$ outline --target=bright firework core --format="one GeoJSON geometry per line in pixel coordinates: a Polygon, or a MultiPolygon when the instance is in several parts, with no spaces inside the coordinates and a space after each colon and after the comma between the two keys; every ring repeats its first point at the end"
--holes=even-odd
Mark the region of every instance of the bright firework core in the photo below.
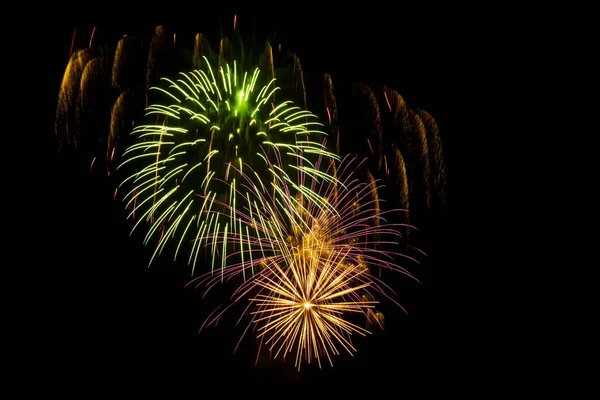
{"type": "MultiPolygon", "coordinates": [[[[376,302],[362,299],[361,292],[372,284],[362,279],[365,270],[354,264],[341,263],[347,256],[347,251],[308,249],[312,251],[300,251],[296,248],[289,255],[288,263],[272,263],[267,267],[270,271],[256,277],[256,284],[263,289],[252,300],[256,305],[254,323],[258,324],[259,337],[265,337],[265,343],[276,358],[280,353],[285,359],[286,353],[295,352],[295,365],[299,369],[303,361],[310,363],[315,358],[321,368],[321,359],[326,358],[332,366],[332,356],[339,355],[341,347],[351,354],[356,351],[349,338],[353,332],[363,336],[371,332],[345,319],[348,313],[357,313],[366,315],[376,302]]],[[[315,247],[326,247],[326,242],[314,243],[315,247]]]]}

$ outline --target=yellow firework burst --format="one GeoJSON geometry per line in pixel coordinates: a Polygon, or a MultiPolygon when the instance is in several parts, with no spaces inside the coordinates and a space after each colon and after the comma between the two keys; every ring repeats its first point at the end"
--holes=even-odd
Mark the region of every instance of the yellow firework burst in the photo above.
{"type": "Polygon", "coordinates": [[[258,324],[259,337],[266,337],[265,343],[271,352],[275,352],[274,358],[295,352],[295,365],[299,370],[303,361],[310,363],[315,358],[320,368],[323,359],[327,359],[332,366],[332,356],[340,354],[340,350],[344,349],[351,354],[356,351],[349,337],[354,333],[365,336],[369,331],[349,321],[347,317],[354,312],[366,315],[376,302],[363,299],[360,294],[361,290],[370,286],[370,282],[362,283],[360,277],[367,269],[346,262],[346,253],[321,248],[325,245],[314,242],[310,247],[296,247],[292,253],[287,266],[282,267],[281,263],[273,263],[266,266],[273,273],[263,274],[257,279],[256,284],[265,290],[250,300],[256,305],[254,323],[258,324]]]}

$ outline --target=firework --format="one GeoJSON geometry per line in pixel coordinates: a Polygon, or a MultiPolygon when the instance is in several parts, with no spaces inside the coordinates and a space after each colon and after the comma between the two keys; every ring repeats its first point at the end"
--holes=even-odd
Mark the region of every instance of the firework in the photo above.
{"type": "Polygon", "coordinates": [[[148,106],[150,101],[149,95],[151,86],[159,79],[157,78],[167,73],[169,62],[173,58],[172,47],[167,37],[166,30],[164,26],[158,26],[155,30],[154,34],[150,43],[147,62],[146,79],[147,96],[146,97],[146,106],[148,106]]]}
{"type": "Polygon", "coordinates": [[[399,93],[384,86],[381,96],[385,101],[391,114],[387,122],[390,133],[386,139],[391,143],[395,143],[400,151],[404,161],[409,183],[408,187],[411,200],[411,206],[420,205],[424,211],[430,209],[430,170],[429,153],[426,129],[421,119],[415,111],[408,106],[406,102],[399,93]]]}
{"type": "MultiPolygon", "coordinates": [[[[253,324],[262,345],[267,346],[276,357],[294,351],[296,355],[296,365],[316,359],[320,365],[323,358],[332,363],[331,356],[339,354],[340,348],[352,353],[356,350],[349,339],[352,333],[364,334],[369,331],[348,320],[348,313],[363,313],[369,323],[376,322],[382,325],[383,315],[373,309],[376,297],[383,296],[400,306],[392,297],[396,294],[380,278],[380,270],[386,269],[400,272],[412,278],[411,274],[397,263],[399,256],[419,262],[393,250],[402,238],[400,231],[406,224],[387,222],[387,214],[400,210],[381,212],[376,194],[378,189],[376,181],[364,183],[357,175],[362,166],[347,157],[338,166],[338,181],[311,181],[309,189],[327,201],[323,203],[313,202],[302,196],[288,196],[290,182],[281,179],[276,181],[274,195],[264,190],[254,195],[262,200],[251,211],[257,224],[255,232],[263,236],[248,237],[251,251],[244,261],[229,264],[218,274],[206,274],[190,282],[196,286],[205,285],[208,290],[223,280],[232,280],[241,274],[251,273],[253,278],[245,281],[234,291],[232,303],[210,316],[200,328],[216,324],[228,309],[238,302],[251,298],[250,303],[242,315],[250,315],[250,322],[242,338],[253,324]]],[[[320,168],[326,173],[334,166],[321,164],[320,168]]]]}
{"type": "MultiPolygon", "coordinates": [[[[87,62],[82,74],[79,85],[80,89],[77,111],[78,131],[75,142],[77,151],[89,158],[100,155],[106,151],[108,135],[106,133],[106,127],[110,124],[111,116],[111,105],[114,100],[110,80],[112,71],[112,57],[99,55],[87,62]]],[[[104,158],[100,158],[95,166],[104,165],[104,158]]]]}
{"type": "MultiPolygon", "coordinates": [[[[290,100],[276,103],[274,96],[279,89],[275,80],[262,80],[258,67],[251,72],[239,70],[236,62],[214,67],[205,56],[203,68],[189,73],[180,73],[177,79],[162,78],[163,86],[151,87],[163,101],[151,104],[147,109],[147,116],[154,119],[152,124],[138,125],[132,131],[135,141],[123,154],[124,161],[120,166],[132,172],[123,182],[130,189],[124,198],[130,211],[129,217],[136,219],[134,230],[144,221],[149,223],[144,243],[156,238],[156,254],[161,252],[169,241],[176,243],[175,258],[184,243],[191,245],[188,262],[195,267],[200,248],[204,245],[211,247],[214,268],[217,253],[224,269],[230,242],[242,249],[250,240],[250,229],[257,224],[245,213],[256,206],[255,195],[270,185],[269,180],[284,180],[292,194],[300,193],[322,207],[323,200],[304,185],[309,180],[336,180],[314,165],[324,159],[331,163],[338,158],[319,141],[327,134],[319,128],[323,126],[312,113],[296,105],[290,100]]],[[[267,230],[267,234],[280,235],[277,231],[267,230]]]]}
{"type": "Polygon", "coordinates": [[[111,120],[108,139],[108,143],[106,155],[108,165],[112,166],[113,162],[118,165],[115,159],[115,154],[122,154],[125,146],[122,142],[131,131],[134,123],[132,116],[138,114],[143,108],[140,94],[131,89],[127,89],[121,93],[113,105],[111,112],[111,120]]]}
{"type": "Polygon", "coordinates": [[[94,58],[91,51],[87,49],[83,49],[72,54],[64,73],[60,88],[56,113],[55,130],[59,145],[59,151],[64,151],[68,146],[77,147],[77,137],[79,132],[78,117],[77,113],[80,96],[80,82],[86,66],[87,62],[94,58]]]}
{"type": "Polygon", "coordinates": [[[438,207],[443,210],[446,205],[446,175],[443,148],[438,126],[432,116],[425,110],[419,109],[418,114],[426,129],[427,134],[427,138],[431,168],[432,181],[431,183],[433,187],[438,207]]]}
{"type": "Polygon", "coordinates": [[[125,36],[118,41],[114,54],[111,75],[111,85],[115,91],[124,92],[127,90],[136,90],[144,85],[144,74],[146,66],[144,62],[147,58],[142,46],[142,41],[131,36],[125,36]]]}
{"type": "Polygon", "coordinates": [[[264,342],[274,354],[275,359],[278,355],[295,351],[295,366],[300,369],[303,359],[310,364],[312,359],[316,359],[320,368],[322,356],[333,366],[332,355],[338,355],[341,347],[350,353],[357,352],[348,337],[352,332],[365,336],[369,331],[349,321],[348,314],[353,313],[367,314],[377,301],[356,300],[357,295],[361,290],[369,287],[371,283],[355,284],[367,270],[357,265],[345,264],[345,254],[317,247],[327,247],[326,243],[318,243],[317,246],[296,251],[290,265],[285,268],[276,263],[271,263],[266,267],[267,271],[256,279],[256,285],[264,290],[251,300],[257,310],[252,312],[255,317],[253,322],[258,325],[258,338],[265,338],[264,342]]]}

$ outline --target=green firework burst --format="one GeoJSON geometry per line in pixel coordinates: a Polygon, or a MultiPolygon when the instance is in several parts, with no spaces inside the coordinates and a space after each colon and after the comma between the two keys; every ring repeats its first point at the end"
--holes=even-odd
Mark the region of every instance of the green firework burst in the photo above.
{"type": "MultiPolygon", "coordinates": [[[[278,90],[275,79],[261,80],[260,70],[239,71],[236,62],[212,66],[205,56],[202,68],[186,73],[181,72],[177,79],[161,78],[163,85],[151,88],[158,99],[148,107],[146,115],[154,123],[137,126],[131,131],[136,140],[124,153],[120,169],[128,170],[128,177],[120,184],[128,186],[124,200],[129,211],[128,217],[136,220],[132,231],[146,226],[144,244],[155,243],[156,249],[152,258],[164,250],[168,243],[173,243],[175,259],[184,247],[189,248],[188,263],[195,268],[201,248],[208,245],[212,253],[212,268],[219,262],[225,267],[228,254],[243,258],[256,225],[252,223],[252,209],[258,207],[253,193],[275,189],[274,180],[281,179],[288,181],[295,192],[289,196],[302,196],[325,207],[330,207],[311,187],[316,181],[335,181],[335,177],[323,172],[319,165],[328,165],[339,158],[327,150],[324,140],[326,135],[316,116],[289,100],[276,102],[278,90]]],[[[262,235],[278,235],[277,228],[262,235]]]]}

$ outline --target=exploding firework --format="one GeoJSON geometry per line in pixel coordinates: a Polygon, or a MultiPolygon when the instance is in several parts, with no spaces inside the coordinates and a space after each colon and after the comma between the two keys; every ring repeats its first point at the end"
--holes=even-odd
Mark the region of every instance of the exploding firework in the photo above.
{"type": "MultiPolygon", "coordinates": [[[[392,297],[396,294],[380,278],[380,270],[385,269],[400,272],[414,279],[408,270],[396,263],[399,257],[418,261],[396,251],[395,247],[402,238],[400,230],[405,224],[388,222],[387,215],[400,210],[381,212],[376,194],[378,189],[377,182],[364,182],[357,177],[362,165],[346,158],[338,166],[338,181],[320,181],[313,177],[304,183],[327,202],[323,203],[312,202],[301,196],[288,196],[290,182],[282,179],[276,180],[276,190],[256,193],[256,197],[261,199],[251,211],[256,229],[263,236],[249,237],[248,247],[252,250],[242,262],[227,264],[220,274],[206,274],[190,282],[196,286],[205,285],[209,290],[219,282],[232,280],[248,271],[254,278],[241,283],[233,295],[233,302],[209,317],[201,329],[216,323],[230,307],[250,297],[250,303],[242,315],[250,315],[250,322],[242,338],[250,327],[255,326],[261,345],[266,345],[275,357],[294,351],[296,355],[296,365],[316,359],[320,367],[323,357],[332,363],[331,357],[343,349],[351,353],[356,351],[350,340],[351,333],[366,334],[367,330],[350,321],[348,314],[363,314],[369,324],[383,324],[382,314],[374,309],[375,298],[383,296],[401,307],[392,297]]],[[[323,165],[324,172],[328,172],[332,166],[323,165]]]]}
{"type": "Polygon", "coordinates": [[[181,74],[176,81],[164,77],[165,87],[151,87],[163,98],[147,107],[147,115],[155,119],[153,124],[135,126],[132,133],[137,139],[123,154],[124,161],[119,168],[128,168],[132,173],[122,182],[131,188],[124,197],[131,217],[136,219],[134,230],[144,221],[149,223],[144,243],[156,240],[155,255],[164,249],[169,240],[176,242],[175,258],[184,242],[192,244],[188,262],[195,266],[199,249],[204,245],[212,245],[214,268],[214,254],[219,253],[224,268],[229,242],[238,243],[241,248],[250,240],[245,212],[253,207],[254,194],[269,180],[281,179],[288,183],[292,195],[300,193],[321,206],[324,200],[303,185],[306,179],[336,180],[315,167],[315,162],[329,164],[338,158],[319,141],[327,134],[320,129],[322,125],[313,114],[290,101],[275,102],[274,96],[279,89],[274,78],[262,83],[258,67],[252,71],[238,71],[237,63],[214,66],[204,57],[203,69],[181,74]],[[223,231],[222,246],[217,247],[216,237],[223,231]]]}
{"type": "MultiPolygon", "coordinates": [[[[296,251],[290,265],[285,268],[274,262],[266,267],[267,272],[256,279],[256,285],[265,291],[251,300],[257,310],[252,312],[255,317],[253,322],[258,325],[258,338],[266,337],[264,343],[274,353],[274,357],[296,351],[295,364],[299,370],[303,360],[310,364],[312,359],[316,359],[321,368],[321,358],[325,357],[333,366],[332,355],[339,355],[339,347],[351,353],[357,351],[348,338],[349,334],[355,333],[365,336],[369,331],[348,320],[348,313],[367,314],[376,302],[354,298],[361,290],[369,287],[371,283],[356,284],[366,270],[356,265],[350,264],[339,267],[345,263],[346,256],[330,249],[321,249],[313,247],[296,251]],[[322,253],[317,256],[313,252],[322,253]]],[[[326,247],[326,243],[319,243],[318,247],[326,247]]]]}

